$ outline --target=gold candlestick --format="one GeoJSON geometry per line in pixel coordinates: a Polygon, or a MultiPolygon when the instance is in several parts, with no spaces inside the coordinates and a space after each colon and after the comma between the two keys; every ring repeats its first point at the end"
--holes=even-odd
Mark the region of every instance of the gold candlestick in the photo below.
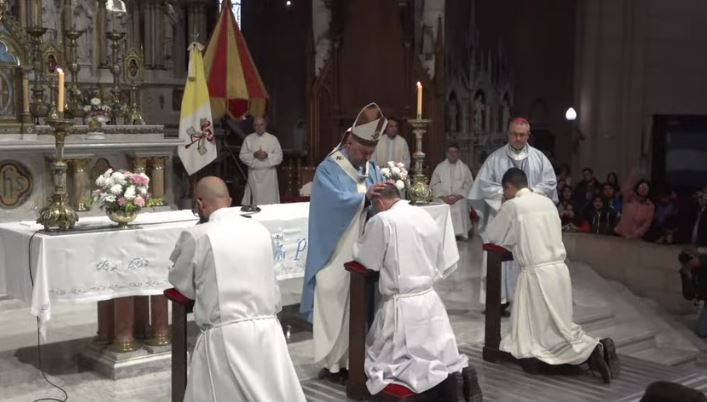
{"type": "Polygon", "coordinates": [[[76,117],[82,117],[84,113],[82,106],[81,92],[78,86],[78,74],[80,70],[80,67],[77,50],[78,46],[77,41],[84,31],[76,31],[74,27],[73,29],[64,31],[64,36],[68,42],[69,56],[67,59],[67,67],[71,75],[70,79],[71,83],[68,91],[70,96],[68,111],[71,116],[76,117]]]}
{"type": "Polygon", "coordinates": [[[34,80],[32,90],[32,101],[30,105],[30,109],[32,116],[36,119],[47,116],[49,112],[49,105],[45,102],[44,91],[42,85],[45,71],[41,52],[42,38],[48,29],[40,26],[36,26],[31,28],[27,28],[27,33],[30,37],[30,42],[32,53],[32,64],[34,72],[34,80]]]}
{"type": "Polygon", "coordinates": [[[112,62],[111,72],[113,76],[113,87],[111,90],[113,97],[113,101],[111,107],[114,118],[114,124],[117,116],[123,116],[125,108],[121,101],[120,76],[121,71],[120,60],[120,55],[119,53],[121,42],[126,34],[123,32],[110,31],[106,35],[111,42],[112,58],[111,62],[112,62]]]}
{"type": "Polygon", "coordinates": [[[431,121],[430,119],[424,119],[418,118],[416,119],[409,119],[408,122],[413,128],[412,130],[415,135],[416,143],[416,149],[412,156],[415,161],[413,183],[407,192],[412,204],[428,203],[432,201],[433,197],[431,189],[428,184],[428,180],[423,171],[423,163],[426,155],[422,150],[422,140],[431,121]]]}
{"type": "Polygon", "coordinates": [[[72,229],[78,220],[78,215],[70,205],[67,198],[67,165],[64,159],[64,150],[65,138],[68,134],[68,129],[72,124],[72,120],[62,119],[49,119],[48,124],[53,128],[56,146],[56,151],[55,160],[52,164],[51,170],[54,186],[54,191],[50,205],[41,210],[36,223],[42,224],[46,230],[57,230],[64,231],[72,229]]]}

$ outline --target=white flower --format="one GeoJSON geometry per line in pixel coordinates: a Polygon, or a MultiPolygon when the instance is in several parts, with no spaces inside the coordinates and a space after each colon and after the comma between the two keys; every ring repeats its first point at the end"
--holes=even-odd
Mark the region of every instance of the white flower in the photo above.
{"type": "Polygon", "coordinates": [[[132,186],[128,186],[125,191],[124,196],[128,201],[132,201],[136,196],[136,190],[135,186],[131,185],[132,186]]]}
{"type": "Polygon", "coordinates": [[[387,164],[389,168],[391,168],[395,167],[395,163],[392,161],[388,161],[387,164]]]}
{"type": "Polygon", "coordinates": [[[397,164],[396,162],[396,167],[400,168],[401,169],[405,167],[404,163],[400,162],[398,162],[397,164]]]}
{"type": "Polygon", "coordinates": [[[380,174],[384,177],[389,177],[390,173],[391,173],[390,168],[383,168],[380,170],[380,174]]]}
{"type": "Polygon", "coordinates": [[[97,106],[101,104],[101,100],[98,98],[95,97],[90,100],[91,105],[97,106]]]}
{"type": "Polygon", "coordinates": [[[104,176],[107,180],[112,174],[113,172],[113,170],[114,169],[110,168],[105,172],[104,171],[103,178],[104,176]]]}
{"type": "Polygon", "coordinates": [[[115,184],[125,185],[126,183],[126,176],[121,172],[114,172],[111,178],[112,183],[115,184]]]}
{"type": "Polygon", "coordinates": [[[83,107],[84,112],[89,112],[91,111],[91,107],[88,105],[87,105],[83,107]]]}
{"type": "Polygon", "coordinates": [[[393,167],[391,170],[394,176],[398,176],[402,173],[401,172],[400,168],[396,167],[393,167]]]}
{"type": "Polygon", "coordinates": [[[107,195],[105,195],[104,199],[106,203],[114,203],[116,200],[117,199],[115,195],[109,194],[107,195]]]}
{"type": "Polygon", "coordinates": [[[96,179],[95,183],[97,186],[102,188],[106,186],[107,182],[107,179],[102,175],[96,179]]]}
{"type": "Polygon", "coordinates": [[[401,191],[405,188],[405,183],[401,180],[397,180],[395,183],[396,188],[401,191]]]}
{"type": "Polygon", "coordinates": [[[407,180],[408,176],[407,172],[405,171],[400,174],[400,179],[403,180],[407,180]]]}
{"type": "Polygon", "coordinates": [[[118,184],[113,184],[110,188],[110,193],[114,194],[115,195],[119,195],[123,192],[123,188],[122,185],[118,184]]]}
{"type": "Polygon", "coordinates": [[[143,186],[137,186],[137,191],[140,195],[145,196],[147,193],[147,187],[143,186]]]}

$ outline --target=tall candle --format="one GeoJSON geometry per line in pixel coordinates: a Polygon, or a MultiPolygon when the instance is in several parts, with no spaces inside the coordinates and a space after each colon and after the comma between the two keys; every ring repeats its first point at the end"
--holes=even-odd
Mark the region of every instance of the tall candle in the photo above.
{"type": "Polygon", "coordinates": [[[65,76],[64,72],[61,68],[57,68],[56,70],[58,74],[58,89],[57,106],[57,110],[60,114],[64,112],[65,98],[65,76]]]}
{"type": "Polygon", "coordinates": [[[423,90],[421,82],[417,81],[417,117],[419,120],[422,116],[422,92],[423,90]]]}
{"type": "Polygon", "coordinates": [[[22,85],[23,107],[23,113],[28,113],[30,112],[29,101],[29,83],[28,79],[24,78],[22,81],[22,85]]]}

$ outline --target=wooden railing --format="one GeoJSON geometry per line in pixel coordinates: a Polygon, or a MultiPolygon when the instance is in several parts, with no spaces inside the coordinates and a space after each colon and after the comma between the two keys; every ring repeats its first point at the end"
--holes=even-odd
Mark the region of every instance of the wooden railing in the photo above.
{"type": "Polygon", "coordinates": [[[172,362],[171,366],[172,376],[171,384],[172,398],[172,402],[183,402],[187,381],[187,314],[193,310],[194,301],[188,298],[175,289],[168,289],[164,291],[165,297],[172,301],[172,362]]]}
{"type": "Polygon", "coordinates": [[[523,370],[530,372],[537,372],[545,365],[537,359],[517,359],[507,352],[500,350],[501,330],[501,292],[502,262],[509,261],[513,261],[513,256],[511,252],[499,245],[487,243],[483,245],[483,250],[487,252],[486,304],[485,327],[485,341],[482,356],[484,360],[490,362],[507,361],[519,364],[523,370]]]}

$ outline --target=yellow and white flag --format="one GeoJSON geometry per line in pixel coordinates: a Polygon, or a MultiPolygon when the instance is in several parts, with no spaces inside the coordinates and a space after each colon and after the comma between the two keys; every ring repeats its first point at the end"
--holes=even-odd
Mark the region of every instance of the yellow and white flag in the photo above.
{"type": "Polygon", "coordinates": [[[217,151],[215,142],[212,115],[209,94],[204,69],[202,54],[203,46],[194,41],[189,48],[190,56],[188,76],[183,95],[179,128],[179,136],[184,142],[178,147],[178,154],[188,174],[191,175],[203,168],[217,158],[217,151]]]}

